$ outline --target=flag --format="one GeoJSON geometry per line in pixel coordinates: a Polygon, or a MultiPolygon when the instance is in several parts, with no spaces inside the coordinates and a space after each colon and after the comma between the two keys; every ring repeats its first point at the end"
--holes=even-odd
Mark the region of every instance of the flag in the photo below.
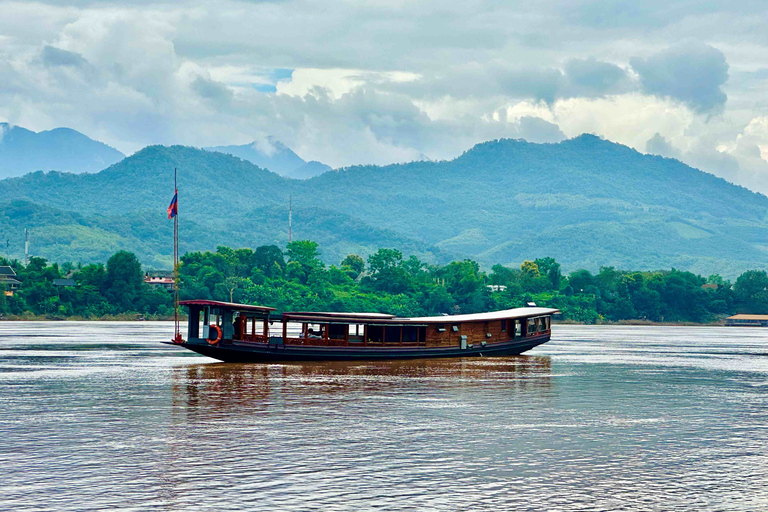
{"type": "Polygon", "coordinates": [[[178,191],[176,188],[175,194],[167,210],[168,218],[171,219],[178,214],[178,191]]]}

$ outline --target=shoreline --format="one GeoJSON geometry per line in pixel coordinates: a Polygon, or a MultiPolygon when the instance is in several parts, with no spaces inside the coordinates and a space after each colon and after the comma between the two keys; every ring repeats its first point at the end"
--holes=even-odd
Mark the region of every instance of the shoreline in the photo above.
{"type": "MultiPolygon", "coordinates": [[[[0,317],[0,322],[21,322],[25,321],[46,322],[61,322],[65,321],[88,322],[129,322],[133,321],[137,322],[148,321],[174,321],[174,316],[169,316],[147,315],[147,316],[136,314],[121,314],[117,315],[107,315],[99,317],[84,317],[80,316],[60,317],[53,315],[9,315],[0,317]]],[[[186,322],[188,316],[184,315],[179,317],[180,322],[186,322]]]]}
{"type": "MultiPolygon", "coordinates": [[[[132,322],[155,321],[174,321],[174,316],[166,316],[130,314],[120,314],[89,318],[80,316],[60,317],[53,315],[14,315],[0,316],[0,322],[21,322],[25,321],[48,322],[61,322],[65,321],[86,322],[132,322]]],[[[657,322],[639,319],[632,319],[613,322],[607,321],[594,324],[587,324],[570,320],[553,320],[552,325],[585,325],[608,326],[654,326],[665,327],[686,326],[697,327],[701,326],[712,327],[721,327],[726,325],[723,319],[705,323],[687,322],[657,322]]],[[[180,315],[179,322],[187,322],[187,315],[180,315]]]]}

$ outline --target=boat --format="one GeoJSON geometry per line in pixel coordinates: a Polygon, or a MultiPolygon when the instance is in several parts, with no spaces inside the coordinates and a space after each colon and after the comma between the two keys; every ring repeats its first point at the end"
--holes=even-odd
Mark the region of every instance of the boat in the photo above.
{"type": "Polygon", "coordinates": [[[312,312],[286,312],[278,315],[272,307],[206,300],[183,300],[178,305],[188,308],[187,338],[178,334],[172,343],[206,356],[226,362],[338,361],[501,356],[518,355],[550,340],[551,334],[551,317],[558,309],[531,306],[484,313],[408,318],[378,313],[312,312]]]}

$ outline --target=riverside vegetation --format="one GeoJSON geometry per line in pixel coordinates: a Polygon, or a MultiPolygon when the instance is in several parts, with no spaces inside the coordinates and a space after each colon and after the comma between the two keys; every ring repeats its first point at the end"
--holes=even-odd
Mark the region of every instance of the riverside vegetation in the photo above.
{"type": "MultiPolygon", "coordinates": [[[[306,310],[383,312],[403,316],[469,313],[523,306],[527,301],[562,310],[564,320],[586,323],[640,319],[650,321],[687,322],[711,322],[735,312],[768,312],[768,273],[752,269],[741,274],[733,284],[716,274],[706,278],[686,271],[625,271],[603,266],[596,274],[580,269],[564,275],[558,262],[549,257],[525,261],[516,269],[496,264],[487,272],[476,262],[468,259],[434,266],[394,249],[380,249],[366,259],[350,253],[337,265],[327,265],[321,260],[318,244],[309,240],[289,242],[286,252],[271,244],[254,249],[221,247],[214,252],[189,252],[180,259],[180,297],[252,303],[275,307],[279,311],[306,310]]],[[[48,264],[44,258],[32,257],[27,265],[0,258],[0,265],[12,265],[23,287],[12,297],[0,296],[0,312],[6,317],[32,317],[36,316],[96,318],[130,314],[156,318],[172,316],[172,295],[167,290],[153,289],[144,283],[141,265],[136,255],[122,250],[111,256],[106,264],[48,264]],[[53,287],[53,280],[70,274],[78,286],[53,287]]]]}

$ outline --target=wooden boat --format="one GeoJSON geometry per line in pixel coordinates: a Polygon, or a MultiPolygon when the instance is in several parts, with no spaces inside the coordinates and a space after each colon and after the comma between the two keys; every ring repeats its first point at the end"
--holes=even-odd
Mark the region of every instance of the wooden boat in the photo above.
{"type": "Polygon", "coordinates": [[[189,309],[187,340],[177,337],[176,343],[192,351],[226,362],[249,362],[402,359],[452,357],[517,355],[549,340],[551,335],[551,316],[559,310],[539,307],[526,307],[485,313],[430,317],[400,318],[391,315],[374,313],[290,312],[277,315],[274,308],[206,300],[186,300],[179,303],[189,309]]]}

